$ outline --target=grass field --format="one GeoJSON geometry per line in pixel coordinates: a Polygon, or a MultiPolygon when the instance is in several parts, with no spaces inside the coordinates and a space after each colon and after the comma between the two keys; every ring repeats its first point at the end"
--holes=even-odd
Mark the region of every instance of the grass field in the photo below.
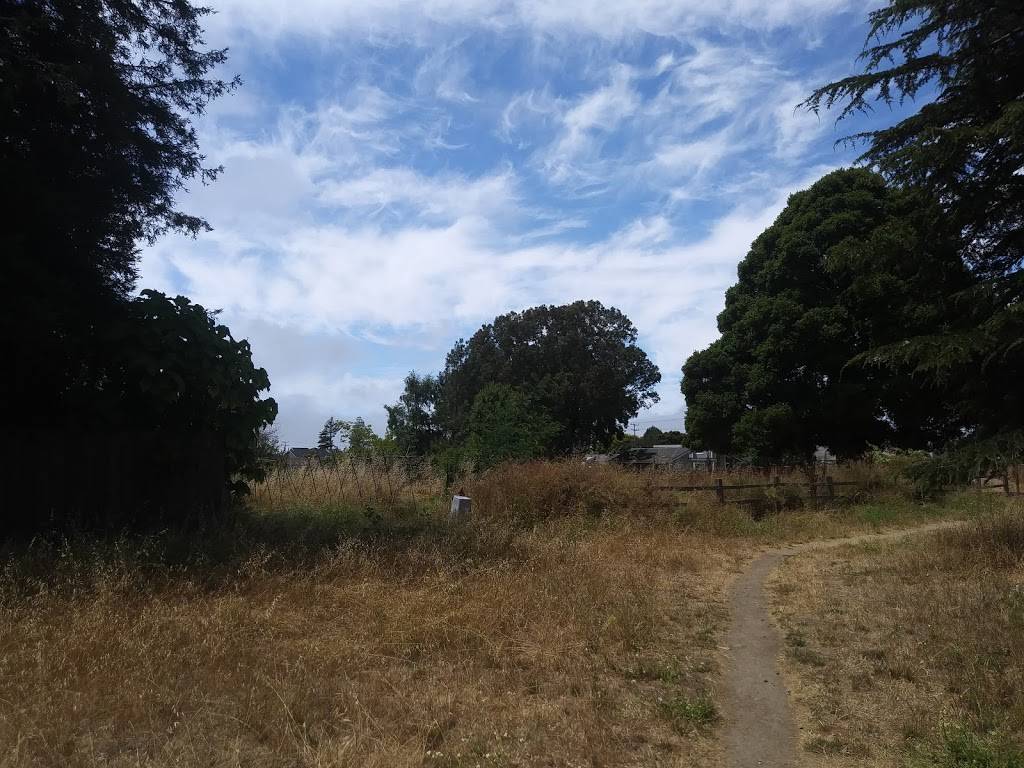
{"type": "Polygon", "coordinates": [[[319,490],[293,500],[282,494],[255,494],[252,509],[200,531],[8,544],[3,552],[0,601],[0,766],[462,766],[719,765],[721,760],[716,689],[728,585],[744,561],[766,543],[833,535],[971,513],[970,495],[944,505],[920,505],[883,490],[877,500],[828,510],[794,509],[753,522],[746,511],[702,497],[659,492],[651,478],[608,467],[545,463],[505,468],[466,482],[476,510],[468,527],[443,525],[443,493],[430,478],[392,478],[392,496],[380,504],[365,490],[339,490],[330,504],[319,490]]]}
{"type": "Polygon", "coordinates": [[[951,768],[1021,768],[1024,764],[1024,505],[973,495],[982,515],[968,527],[912,539],[813,553],[790,559],[776,574],[773,585],[776,609],[787,643],[785,666],[802,728],[804,764],[838,766],[941,766],[951,768]]]}

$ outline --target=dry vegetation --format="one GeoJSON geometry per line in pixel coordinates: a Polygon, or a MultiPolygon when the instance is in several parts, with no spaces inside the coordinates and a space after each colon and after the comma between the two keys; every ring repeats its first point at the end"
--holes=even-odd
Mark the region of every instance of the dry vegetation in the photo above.
{"type": "Polygon", "coordinates": [[[951,510],[896,501],[825,510],[795,509],[754,522],[744,508],[716,505],[713,494],[659,491],[665,477],[568,462],[509,466],[461,482],[475,501],[472,524],[452,529],[443,524],[448,495],[436,476],[402,465],[354,469],[348,474],[298,470],[255,489],[250,510],[203,530],[105,540],[37,541],[0,552],[0,766],[449,766],[716,765],[721,761],[716,722],[717,639],[725,624],[724,600],[731,577],[759,543],[917,522],[951,510]]]}
{"type": "Polygon", "coordinates": [[[773,579],[777,613],[787,637],[786,668],[802,730],[803,764],[838,766],[939,766],[970,768],[1019,768],[1024,765],[1024,505],[974,493],[969,498],[989,510],[969,526],[929,536],[806,554],[790,559],[773,579]]]}
{"type": "Polygon", "coordinates": [[[534,469],[534,483],[524,483],[510,470],[474,485],[482,516],[468,529],[450,531],[428,525],[398,533],[378,527],[339,536],[330,515],[275,526],[271,513],[202,534],[199,552],[171,536],[86,547],[42,547],[7,558],[0,621],[0,765],[335,766],[670,765],[715,764],[717,747],[708,724],[725,585],[739,547],[713,546],[707,537],[682,531],[663,510],[629,501],[642,480],[616,471],[593,475],[583,486],[570,465],[534,469]],[[563,513],[541,518],[550,503],[563,513]],[[621,507],[611,517],[605,504],[621,507]]]}

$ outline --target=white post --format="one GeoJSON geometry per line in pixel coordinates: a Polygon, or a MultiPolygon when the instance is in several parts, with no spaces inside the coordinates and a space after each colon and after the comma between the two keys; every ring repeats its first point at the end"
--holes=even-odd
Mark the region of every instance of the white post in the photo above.
{"type": "Polygon", "coordinates": [[[449,517],[449,524],[460,524],[468,522],[471,514],[471,498],[460,495],[455,495],[452,500],[449,517]]]}

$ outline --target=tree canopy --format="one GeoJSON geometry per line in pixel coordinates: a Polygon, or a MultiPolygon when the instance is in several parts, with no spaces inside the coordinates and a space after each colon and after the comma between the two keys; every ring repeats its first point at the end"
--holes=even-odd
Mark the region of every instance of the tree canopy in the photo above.
{"type": "Polygon", "coordinates": [[[216,322],[215,314],[179,295],[172,300],[159,292],[147,290],[129,303],[129,312],[120,322],[105,329],[107,350],[103,379],[91,397],[108,404],[99,408],[107,427],[193,432],[214,432],[224,443],[228,477],[256,477],[260,475],[257,435],[277,417],[277,403],[261,394],[271,386],[265,369],[254,366],[248,341],[234,339],[227,327],[216,322]]]}
{"type": "Polygon", "coordinates": [[[207,227],[202,219],[179,210],[179,193],[190,181],[207,182],[219,171],[205,165],[191,121],[211,100],[233,88],[236,82],[209,75],[226,57],[226,51],[204,48],[200,20],[211,11],[182,0],[85,0],[76,3],[0,2],[0,161],[7,189],[18,190],[2,206],[5,244],[4,303],[0,333],[17,364],[3,385],[5,401],[22,403],[20,419],[39,419],[50,413],[54,422],[67,422],[83,404],[67,398],[88,375],[97,344],[96,328],[116,321],[136,282],[139,243],[169,230],[195,233],[207,227]]]}
{"type": "Polygon", "coordinates": [[[928,96],[919,111],[889,127],[848,137],[867,146],[861,160],[878,168],[892,183],[920,190],[936,202],[943,215],[936,223],[935,234],[957,239],[961,258],[980,282],[958,297],[959,322],[940,333],[912,335],[864,354],[863,361],[945,385],[957,383],[952,395],[963,422],[963,436],[972,442],[991,440],[996,461],[1005,460],[1003,445],[1024,443],[1024,345],[1024,175],[1024,13],[1016,0],[895,0],[870,14],[871,32],[860,58],[865,70],[817,89],[804,104],[812,110],[841,105],[840,119],[859,111],[871,110],[873,101],[888,104],[928,96]]]}
{"type": "Polygon", "coordinates": [[[874,100],[890,105],[934,94],[916,113],[887,128],[856,134],[847,140],[868,144],[861,160],[879,169],[889,180],[925,191],[944,208],[946,222],[962,239],[964,260],[980,275],[998,275],[1019,269],[1024,258],[1024,155],[1024,13],[1016,0],[895,0],[869,14],[869,39],[859,57],[865,70],[817,89],[803,105],[815,111],[841,104],[840,120],[858,111],[870,111],[874,100]]]}
{"type": "Polygon", "coordinates": [[[738,269],[738,282],[727,291],[725,307],[718,319],[721,337],[704,350],[694,353],[683,366],[682,390],[687,402],[686,433],[694,445],[765,461],[805,461],[817,445],[827,445],[838,455],[858,455],[870,442],[918,446],[945,439],[957,429],[938,390],[917,385],[906,377],[848,364],[855,355],[908,334],[938,332],[949,325],[954,315],[950,294],[967,286],[970,280],[953,247],[931,235],[935,211],[914,193],[890,188],[880,176],[862,168],[831,172],[805,191],[794,194],[775,222],[756,239],[738,269]]]}
{"type": "Polygon", "coordinates": [[[387,435],[391,437],[402,452],[415,455],[425,455],[442,436],[442,430],[435,416],[435,409],[440,393],[440,386],[437,377],[431,375],[421,376],[411,371],[405,378],[403,392],[395,405],[385,406],[388,414],[387,435]]]}
{"type": "Polygon", "coordinates": [[[170,231],[193,235],[209,227],[204,220],[179,208],[188,184],[212,181],[218,173],[201,154],[193,121],[214,99],[237,86],[237,80],[219,78],[214,70],[226,61],[226,51],[205,47],[200,21],[212,11],[183,0],[84,0],[72,3],[0,1],[0,165],[9,193],[2,208],[5,254],[0,330],[9,371],[0,384],[8,427],[41,430],[57,428],[98,434],[145,432],[180,453],[189,440],[171,440],[171,433],[211,435],[210,445],[223,450],[225,477],[235,480],[260,476],[259,456],[267,453],[259,433],[276,417],[276,402],[262,396],[269,387],[266,371],[254,366],[248,342],[234,339],[214,313],[180,296],[172,299],[153,291],[135,292],[140,245],[170,231]]]}
{"type": "Polygon", "coordinates": [[[655,388],[661,374],[636,343],[638,333],[628,318],[615,308],[607,308],[596,301],[579,301],[561,306],[542,306],[502,315],[479,329],[469,340],[459,340],[447,356],[445,368],[436,378],[410,375],[399,403],[389,408],[389,433],[399,442],[422,451],[440,439],[463,443],[470,434],[471,414],[476,397],[490,384],[506,385],[522,394],[532,405],[547,416],[554,428],[545,441],[544,454],[555,455],[606,445],[641,408],[659,400],[655,388]]]}

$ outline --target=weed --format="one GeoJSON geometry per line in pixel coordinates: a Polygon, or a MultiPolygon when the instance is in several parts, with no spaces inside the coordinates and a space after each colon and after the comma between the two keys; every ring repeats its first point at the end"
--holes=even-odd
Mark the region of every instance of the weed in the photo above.
{"type": "Polygon", "coordinates": [[[677,727],[685,725],[696,727],[709,725],[718,719],[718,711],[710,697],[704,694],[692,698],[682,695],[678,695],[669,699],[660,701],[660,705],[663,712],[677,727]]]}
{"type": "Polygon", "coordinates": [[[918,748],[912,752],[911,766],[933,766],[937,768],[1024,768],[1024,752],[1002,735],[997,733],[981,735],[963,726],[948,726],[942,729],[940,742],[937,746],[918,748]]]}

